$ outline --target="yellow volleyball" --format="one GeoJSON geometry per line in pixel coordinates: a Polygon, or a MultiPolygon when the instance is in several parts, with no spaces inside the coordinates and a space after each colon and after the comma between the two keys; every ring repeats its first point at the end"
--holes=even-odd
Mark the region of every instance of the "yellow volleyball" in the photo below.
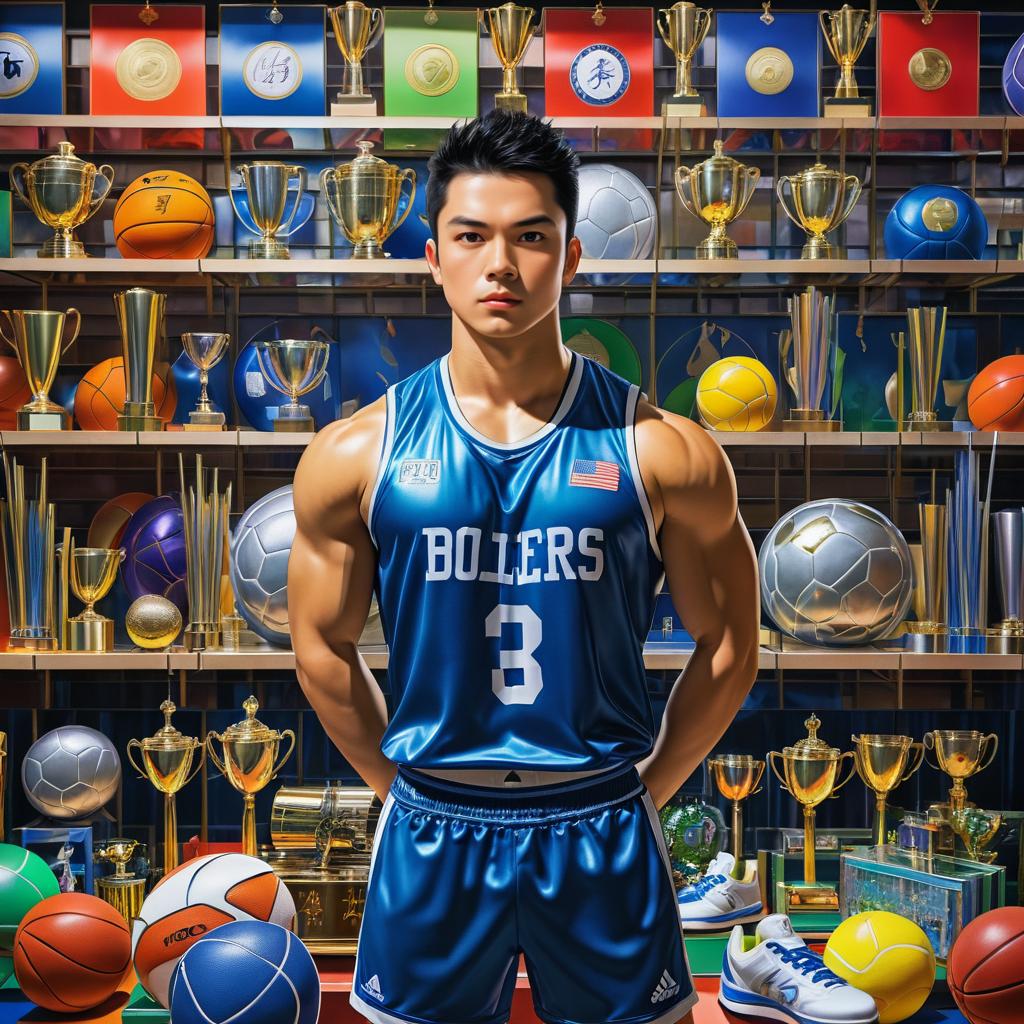
{"type": "Polygon", "coordinates": [[[696,397],[697,408],[704,422],[712,429],[734,431],[758,431],[767,426],[773,418],[777,403],[777,390],[775,381],[767,367],[757,359],[743,356],[731,356],[719,360],[709,366],[699,378],[696,397]]]}

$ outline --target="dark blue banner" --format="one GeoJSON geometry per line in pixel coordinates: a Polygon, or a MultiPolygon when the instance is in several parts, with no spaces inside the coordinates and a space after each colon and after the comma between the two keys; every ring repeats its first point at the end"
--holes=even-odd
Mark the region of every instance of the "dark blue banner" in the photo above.
{"type": "Polygon", "coordinates": [[[18,4],[0,4],[0,114],[62,114],[64,110],[64,8],[63,3],[18,4]]]}

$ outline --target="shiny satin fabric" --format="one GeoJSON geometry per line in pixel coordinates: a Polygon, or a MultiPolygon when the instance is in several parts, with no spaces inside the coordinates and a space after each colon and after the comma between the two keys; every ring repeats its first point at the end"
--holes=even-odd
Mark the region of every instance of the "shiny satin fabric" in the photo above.
{"type": "Polygon", "coordinates": [[[638,389],[596,363],[575,355],[563,397],[550,423],[517,444],[500,445],[478,434],[463,416],[452,390],[445,357],[389,389],[385,447],[370,509],[370,530],[378,550],[377,594],[390,655],[389,678],[395,706],[380,748],[394,762],[422,768],[532,768],[569,771],[607,768],[643,759],[653,747],[654,723],[641,653],[662,571],[648,505],[636,465],[633,425],[638,389]]]}
{"type": "Polygon", "coordinates": [[[524,955],[537,1015],[551,1024],[573,1021],[671,1024],[697,1002],[686,960],[667,848],[654,806],[633,765],[561,785],[498,790],[459,785],[400,768],[383,808],[374,849],[351,996],[352,1005],[372,1021],[442,1024],[503,1024],[509,1017],[520,950],[524,955]]]}

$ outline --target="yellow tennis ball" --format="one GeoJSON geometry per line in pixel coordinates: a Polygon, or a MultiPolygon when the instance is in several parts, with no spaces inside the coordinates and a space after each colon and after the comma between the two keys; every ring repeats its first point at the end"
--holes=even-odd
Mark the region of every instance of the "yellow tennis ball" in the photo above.
{"type": "Polygon", "coordinates": [[[716,361],[703,372],[698,382],[696,397],[697,408],[705,423],[712,429],[735,431],[757,431],[763,429],[773,418],[777,402],[777,391],[775,382],[767,367],[757,359],[743,356],[731,356],[716,361]]]}
{"type": "Polygon", "coordinates": [[[936,970],[934,951],[926,935],[917,924],[899,915],[883,911],[871,911],[855,915],[842,922],[831,935],[824,952],[824,962],[831,970],[854,986],[870,994],[876,1000],[880,1024],[893,1024],[912,1016],[924,1003],[932,991],[936,970]]]}

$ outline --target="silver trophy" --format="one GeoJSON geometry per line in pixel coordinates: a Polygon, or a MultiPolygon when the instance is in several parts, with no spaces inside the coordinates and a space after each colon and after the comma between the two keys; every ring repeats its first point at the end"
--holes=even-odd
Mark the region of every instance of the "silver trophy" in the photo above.
{"type": "MultiPolygon", "coordinates": [[[[306,220],[295,222],[307,183],[307,172],[304,167],[275,161],[255,161],[237,168],[246,191],[249,218],[259,233],[259,237],[249,242],[248,253],[250,259],[286,259],[290,257],[289,248],[285,239],[303,226],[306,220]],[[290,215],[285,220],[285,212],[291,178],[297,178],[296,194],[290,215]]],[[[247,225],[247,219],[238,208],[233,191],[229,188],[228,193],[236,215],[243,224],[247,225]]]]}
{"type": "Polygon", "coordinates": [[[995,545],[995,557],[1000,601],[1004,618],[994,626],[994,633],[1003,636],[1024,636],[1024,538],[1024,508],[1014,508],[993,513],[992,517],[995,545]]]}
{"type": "Polygon", "coordinates": [[[259,367],[268,384],[290,400],[279,407],[274,423],[274,431],[307,432],[315,430],[315,422],[309,406],[298,402],[299,398],[315,389],[322,381],[328,369],[329,347],[328,342],[303,339],[275,339],[257,342],[256,351],[259,367]]]}

